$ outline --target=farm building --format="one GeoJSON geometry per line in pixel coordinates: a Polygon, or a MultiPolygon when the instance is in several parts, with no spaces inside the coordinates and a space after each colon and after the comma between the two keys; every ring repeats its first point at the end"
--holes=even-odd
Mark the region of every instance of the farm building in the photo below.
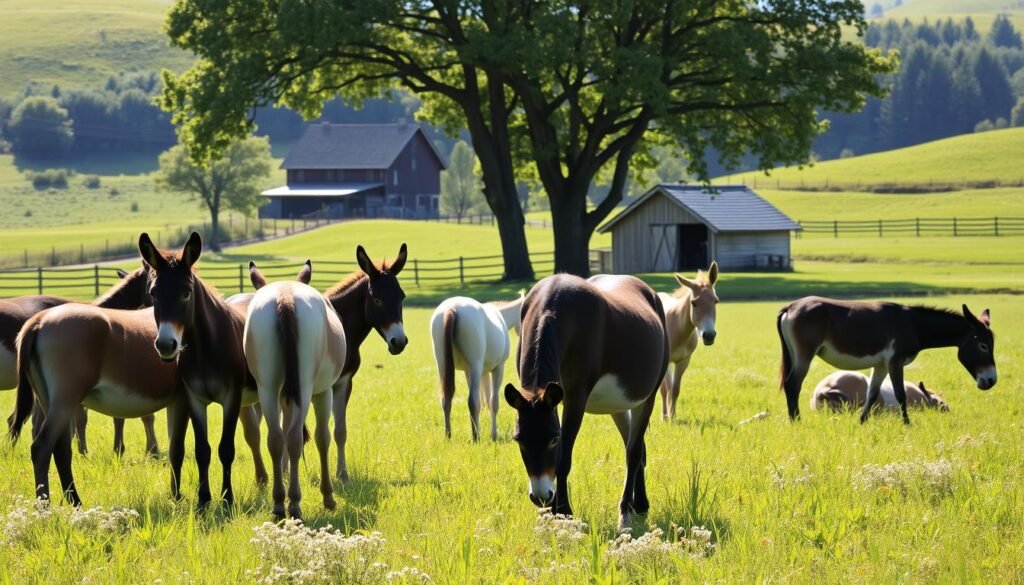
{"type": "Polygon", "coordinates": [[[286,185],[262,192],[270,201],[260,209],[260,216],[267,218],[294,218],[301,217],[344,218],[380,217],[421,218],[437,216],[440,190],[440,172],[446,168],[443,158],[431,143],[419,125],[401,122],[396,124],[372,124],[350,125],[321,123],[311,125],[294,146],[281,166],[287,173],[286,185]]]}
{"type": "Polygon", "coordinates": [[[652,272],[689,271],[706,267],[715,259],[723,270],[791,269],[790,232],[802,230],[800,225],[745,186],[715,186],[711,192],[702,186],[672,185],[659,185],[647,192],[599,229],[601,233],[612,232],[612,269],[619,274],[652,272]]]}

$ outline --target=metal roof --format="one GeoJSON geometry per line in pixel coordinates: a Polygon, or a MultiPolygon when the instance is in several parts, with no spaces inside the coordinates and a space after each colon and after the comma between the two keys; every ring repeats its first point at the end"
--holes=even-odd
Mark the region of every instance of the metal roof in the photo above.
{"type": "Polygon", "coordinates": [[[409,123],[387,124],[340,124],[318,123],[309,126],[303,135],[295,144],[282,164],[281,169],[388,169],[417,132],[421,133],[444,170],[446,163],[418,124],[409,123]]]}
{"type": "Polygon", "coordinates": [[[278,187],[264,191],[260,194],[267,197],[342,197],[359,193],[375,188],[383,187],[384,183],[344,183],[340,184],[327,184],[323,185],[307,184],[278,187]]]}
{"type": "Polygon", "coordinates": [[[744,185],[716,185],[712,186],[663,184],[654,187],[597,230],[601,233],[605,232],[656,194],[662,194],[700,219],[711,229],[716,232],[745,231],[783,231],[802,230],[801,226],[744,185]]]}

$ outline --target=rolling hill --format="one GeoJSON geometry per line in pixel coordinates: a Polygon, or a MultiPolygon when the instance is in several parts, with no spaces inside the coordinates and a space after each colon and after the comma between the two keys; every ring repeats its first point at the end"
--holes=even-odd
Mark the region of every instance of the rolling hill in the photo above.
{"type": "MultiPolygon", "coordinates": [[[[926,18],[931,20],[951,18],[961,20],[969,16],[974,20],[978,30],[984,33],[988,31],[997,14],[1006,14],[1019,30],[1024,26],[1024,3],[1019,0],[903,0],[902,5],[886,9],[878,20],[886,20],[890,18],[900,20],[907,18],[914,21],[926,18]]],[[[865,0],[864,5],[869,9],[877,0],[865,0]]],[[[879,2],[884,6],[894,4],[890,1],[879,2]]]]}

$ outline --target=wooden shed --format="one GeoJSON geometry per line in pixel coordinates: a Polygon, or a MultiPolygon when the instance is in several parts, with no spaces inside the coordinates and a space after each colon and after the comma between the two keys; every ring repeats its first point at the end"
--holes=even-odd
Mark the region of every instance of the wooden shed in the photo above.
{"type": "Polygon", "coordinates": [[[800,225],[744,185],[717,186],[659,185],[648,191],[597,231],[612,233],[612,271],[621,274],[680,271],[691,271],[708,266],[715,259],[723,270],[791,270],[790,232],[802,230],[800,225]]]}

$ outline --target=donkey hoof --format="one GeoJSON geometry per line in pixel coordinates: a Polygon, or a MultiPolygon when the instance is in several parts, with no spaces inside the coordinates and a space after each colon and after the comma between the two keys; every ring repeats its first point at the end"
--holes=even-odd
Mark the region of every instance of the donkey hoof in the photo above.
{"type": "Polygon", "coordinates": [[[617,532],[620,534],[631,530],[633,518],[632,514],[628,513],[621,513],[618,520],[617,527],[617,532]]]}
{"type": "Polygon", "coordinates": [[[325,509],[330,511],[334,511],[337,506],[335,499],[332,497],[325,497],[323,503],[325,509]]]}
{"type": "Polygon", "coordinates": [[[297,504],[293,504],[288,507],[288,514],[291,518],[302,521],[302,513],[301,506],[297,504]]]}
{"type": "Polygon", "coordinates": [[[347,470],[343,470],[338,472],[337,476],[336,476],[342,485],[346,485],[350,482],[350,478],[347,470]]]}
{"type": "Polygon", "coordinates": [[[284,509],[283,505],[279,508],[275,506],[272,513],[274,522],[279,522],[283,521],[286,517],[285,509],[284,509]]]}
{"type": "Polygon", "coordinates": [[[263,488],[267,486],[269,482],[269,475],[264,471],[257,473],[255,479],[255,483],[258,488],[263,488]]]}

